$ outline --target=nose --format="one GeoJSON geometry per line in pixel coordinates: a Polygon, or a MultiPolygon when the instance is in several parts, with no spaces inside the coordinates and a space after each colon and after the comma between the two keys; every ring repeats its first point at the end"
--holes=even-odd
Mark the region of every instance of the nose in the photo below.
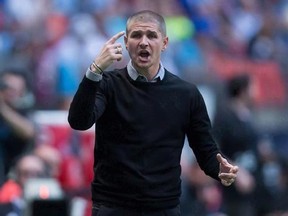
{"type": "Polygon", "coordinates": [[[141,39],[140,43],[140,47],[143,48],[147,47],[148,45],[148,38],[144,35],[141,39]]]}

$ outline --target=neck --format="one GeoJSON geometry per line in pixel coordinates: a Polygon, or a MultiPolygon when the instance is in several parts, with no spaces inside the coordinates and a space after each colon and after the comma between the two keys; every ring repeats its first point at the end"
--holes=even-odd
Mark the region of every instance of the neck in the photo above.
{"type": "Polygon", "coordinates": [[[153,79],[157,74],[160,68],[160,62],[157,67],[155,66],[154,66],[147,68],[140,68],[134,65],[132,61],[133,68],[134,67],[138,73],[146,77],[148,80],[149,81],[153,80],[153,79]]]}

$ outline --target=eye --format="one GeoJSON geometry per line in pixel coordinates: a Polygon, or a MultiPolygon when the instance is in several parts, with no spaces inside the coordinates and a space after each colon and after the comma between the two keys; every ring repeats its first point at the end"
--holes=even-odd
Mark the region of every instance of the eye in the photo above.
{"type": "Polygon", "coordinates": [[[158,35],[155,33],[149,33],[148,36],[148,38],[153,39],[158,38],[158,35]]]}
{"type": "Polygon", "coordinates": [[[141,36],[142,35],[138,32],[135,32],[131,33],[130,37],[133,38],[140,38],[141,36]]]}

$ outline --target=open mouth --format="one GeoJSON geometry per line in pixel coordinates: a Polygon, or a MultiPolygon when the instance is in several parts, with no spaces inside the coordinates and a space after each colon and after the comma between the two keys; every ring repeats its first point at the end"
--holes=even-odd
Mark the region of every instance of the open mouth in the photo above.
{"type": "Polygon", "coordinates": [[[147,59],[150,55],[150,53],[146,50],[142,50],[139,52],[139,56],[143,59],[147,59]]]}

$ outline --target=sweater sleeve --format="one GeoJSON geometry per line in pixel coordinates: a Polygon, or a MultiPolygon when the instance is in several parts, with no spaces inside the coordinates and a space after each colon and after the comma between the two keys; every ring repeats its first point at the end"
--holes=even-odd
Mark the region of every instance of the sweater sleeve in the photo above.
{"type": "Polygon", "coordinates": [[[219,180],[218,176],[219,170],[219,163],[216,156],[219,150],[213,138],[212,133],[211,123],[209,118],[204,100],[201,94],[197,88],[196,91],[192,96],[190,112],[190,121],[189,128],[187,133],[187,137],[189,142],[190,147],[192,148],[198,163],[200,167],[206,174],[215,179],[219,180]]]}
{"type": "Polygon", "coordinates": [[[102,113],[105,108],[105,99],[103,95],[98,92],[100,85],[102,81],[96,82],[91,80],[84,76],[71,102],[68,114],[68,121],[71,127],[72,128],[78,130],[86,130],[93,126],[93,125],[100,114],[98,113],[102,113]]]}

